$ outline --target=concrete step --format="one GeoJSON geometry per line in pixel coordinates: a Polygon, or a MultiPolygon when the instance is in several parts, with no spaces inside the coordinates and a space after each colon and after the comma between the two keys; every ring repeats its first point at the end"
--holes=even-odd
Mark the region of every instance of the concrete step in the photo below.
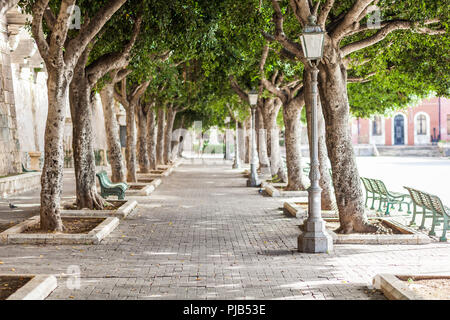
{"type": "Polygon", "coordinates": [[[378,151],[380,156],[393,156],[414,157],[442,157],[442,154],[437,146],[377,146],[378,151]]]}

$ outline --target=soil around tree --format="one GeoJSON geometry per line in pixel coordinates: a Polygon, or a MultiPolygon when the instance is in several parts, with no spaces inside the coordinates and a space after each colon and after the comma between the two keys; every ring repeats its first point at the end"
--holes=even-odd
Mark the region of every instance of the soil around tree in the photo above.
{"type": "Polygon", "coordinates": [[[129,190],[141,190],[145,188],[147,186],[143,185],[131,185],[129,188],[129,190]]]}
{"type": "MultiPolygon", "coordinates": [[[[368,232],[364,233],[360,232],[354,232],[350,234],[363,234],[370,235],[370,234],[374,235],[379,234],[390,235],[394,235],[405,234],[394,227],[384,221],[380,220],[369,220],[369,224],[374,226],[378,229],[377,230],[376,232],[368,232]]],[[[337,221],[327,221],[326,224],[326,228],[335,232],[340,233],[336,231],[340,228],[340,223],[337,221]]]]}
{"type": "Polygon", "coordinates": [[[5,300],[19,289],[22,287],[32,279],[31,277],[9,276],[0,276],[0,300],[5,300]]]}
{"type": "MultiPolygon", "coordinates": [[[[373,225],[377,228],[377,232],[352,232],[351,234],[356,235],[360,234],[361,235],[400,235],[405,233],[401,231],[382,220],[369,220],[369,225],[373,225]]],[[[327,229],[341,235],[339,231],[340,227],[339,221],[326,221],[326,227],[327,229]]],[[[305,231],[305,226],[300,224],[299,228],[303,231],[305,231]]]]}
{"type": "MultiPolygon", "coordinates": [[[[104,202],[104,206],[103,210],[98,210],[101,211],[113,211],[118,210],[122,205],[123,207],[124,203],[123,201],[118,201],[110,200],[104,202]]],[[[76,203],[71,203],[73,204],[65,204],[63,209],[66,210],[79,210],[77,207],[76,203]]]]}
{"type": "MultiPolygon", "coordinates": [[[[62,220],[65,230],[61,233],[66,234],[86,234],[93,230],[96,227],[106,219],[104,218],[69,218],[63,217],[62,220]]],[[[36,224],[29,227],[21,233],[28,234],[39,234],[46,233],[44,234],[56,233],[51,231],[44,231],[40,228],[40,224],[36,224]]]]}
{"type": "Polygon", "coordinates": [[[0,233],[3,232],[17,224],[19,223],[17,222],[10,222],[8,223],[0,223],[0,233]]]}
{"type": "Polygon", "coordinates": [[[430,279],[420,279],[410,278],[406,279],[399,276],[399,279],[407,283],[408,288],[428,300],[450,300],[450,278],[430,279]]]}

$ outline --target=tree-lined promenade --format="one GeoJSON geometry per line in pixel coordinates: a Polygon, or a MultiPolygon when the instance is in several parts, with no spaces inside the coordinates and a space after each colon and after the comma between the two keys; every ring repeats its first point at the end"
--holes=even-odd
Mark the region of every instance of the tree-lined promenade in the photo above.
{"type": "MultiPolygon", "coordinates": [[[[196,120],[202,120],[204,130],[212,126],[226,127],[225,118],[231,118],[243,129],[250,130],[249,93],[254,87],[258,93],[256,125],[260,169],[267,168],[271,176],[287,183],[286,191],[303,191],[308,187],[302,168],[300,142],[300,122],[307,122],[310,144],[313,106],[311,95],[312,69],[298,40],[313,15],[326,34],[323,55],[318,65],[319,167],[323,209],[338,209],[340,225],[339,233],[374,232],[379,228],[368,221],[364,205],[364,198],[350,135],[350,115],[365,116],[403,108],[416,98],[435,94],[441,96],[449,96],[448,29],[449,8],[445,1],[377,1],[373,0],[323,1],[294,0],[288,1],[205,1],[183,0],[176,1],[84,0],[23,0],[1,2],[2,11],[17,4],[32,15],[31,31],[48,74],[48,114],[45,135],[45,151],[41,182],[40,226],[42,230],[63,232],[65,228],[60,214],[64,156],[63,150],[64,106],[68,98],[73,125],[73,149],[75,169],[77,209],[103,209],[107,203],[100,195],[95,183],[96,170],[93,143],[92,103],[95,93],[101,94],[113,182],[138,182],[138,173],[145,173],[172,162],[180,152],[180,132],[175,129],[191,127],[196,120]],[[116,100],[126,109],[127,139],[125,158],[121,152],[119,130],[113,106],[116,100]],[[286,173],[280,152],[279,133],[283,125],[285,129],[286,159],[286,173]],[[72,25],[79,9],[79,27],[72,25]]],[[[242,160],[249,159],[249,141],[241,138],[242,160]]]]}

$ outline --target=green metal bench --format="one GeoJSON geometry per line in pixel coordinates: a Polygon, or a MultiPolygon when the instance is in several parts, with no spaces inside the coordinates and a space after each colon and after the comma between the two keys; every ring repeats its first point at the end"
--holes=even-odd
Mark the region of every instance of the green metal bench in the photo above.
{"type": "Polygon", "coordinates": [[[25,167],[22,163],[22,170],[24,173],[39,172],[36,170],[30,170],[26,168],[25,167]]]}
{"type": "MultiPolygon", "coordinates": [[[[420,201],[423,205],[431,214],[424,214],[423,219],[428,218],[432,218],[432,224],[431,229],[428,234],[431,236],[436,236],[435,227],[443,224],[443,231],[439,241],[443,242],[447,242],[446,234],[448,229],[450,229],[450,208],[444,206],[442,202],[439,197],[419,190],[415,190],[419,197],[420,197],[420,201]]],[[[425,224],[423,220],[422,225],[425,224]]]]}
{"type": "Polygon", "coordinates": [[[422,214],[422,221],[419,227],[420,231],[421,230],[425,229],[425,219],[428,218],[433,218],[434,215],[432,210],[428,209],[426,203],[431,207],[431,203],[427,203],[429,202],[423,197],[425,197],[423,192],[409,187],[404,187],[409,193],[412,200],[413,208],[413,214],[412,219],[409,225],[411,226],[415,225],[415,221],[416,217],[418,214],[422,214]],[[420,212],[418,208],[419,207],[423,209],[420,212]]]}
{"type": "Polygon", "coordinates": [[[380,205],[382,203],[386,205],[385,215],[390,215],[389,210],[393,208],[395,204],[399,204],[399,211],[402,212],[402,205],[404,204],[408,206],[408,213],[411,213],[410,209],[411,201],[409,194],[405,194],[396,192],[389,191],[381,180],[372,179],[372,186],[375,181],[379,194],[381,195],[380,205]]]}
{"type": "Polygon", "coordinates": [[[371,210],[375,209],[374,208],[375,199],[376,200],[380,200],[380,196],[379,196],[376,188],[375,190],[369,178],[361,177],[360,179],[362,180],[364,188],[365,188],[365,205],[366,209],[368,207],[367,204],[369,199],[372,199],[371,210]]]}
{"type": "Polygon", "coordinates": [[[434,227],[443,224],[443,232],[440,238],[440,242],[447,242],[446,234],[448,229],[450,229],[450,208],[444,206],[440,198],[437,196],[429,194],[425,194],[425,196],[431,203],[434,215],[432,229],[430,232],[430,235],[435,235],[434,227]]]}
{"type": "Polygon", "coordinates": [[[109,178],[106,171],[102,171],[96,174],[97,178],[98,177],[101,189],[101,196],[106,199],[110,196],[117,196],[119,201],[120,200],[124,200],[125,198],[125,194],[126,190],[130,187],[125,183],[112,183],[109,178]]]}

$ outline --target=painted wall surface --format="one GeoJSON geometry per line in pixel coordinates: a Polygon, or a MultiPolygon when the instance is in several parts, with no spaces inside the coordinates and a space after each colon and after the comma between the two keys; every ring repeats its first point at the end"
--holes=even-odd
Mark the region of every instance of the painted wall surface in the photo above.
{"type": "MultiPolygon", "coordinates": [[[[432,98],[423,100],[419,105],[410,108],[402,112],[395,113],[392,118],[382,118],[382,135],[376,137],[372,135],[373,119],[359,119],[359,133],[353,130],[353,141],[360,144],[373,143],[380,145],[392,145],[395,143],[394,124],[394,118],[398,115],[404,115],[404,120],[405,126],[404,131],[405,139],[405,145],[430,145],[432,138],[437,138],[439,134],[439,127],[440,125],[441,140],[446,141],[450,141],[449,126],[448,117],[450,117],[450,100],[445,98],[432,98]],[[422,116],[425,120],[426,128],[425,132],[419,132],[419,118],[422,116]],[[440,103],[440,112],[439,109],[439,101],[440,103]]],[[[358,124],[358,119],[353,119],[353,126],[358,124]]]]}

